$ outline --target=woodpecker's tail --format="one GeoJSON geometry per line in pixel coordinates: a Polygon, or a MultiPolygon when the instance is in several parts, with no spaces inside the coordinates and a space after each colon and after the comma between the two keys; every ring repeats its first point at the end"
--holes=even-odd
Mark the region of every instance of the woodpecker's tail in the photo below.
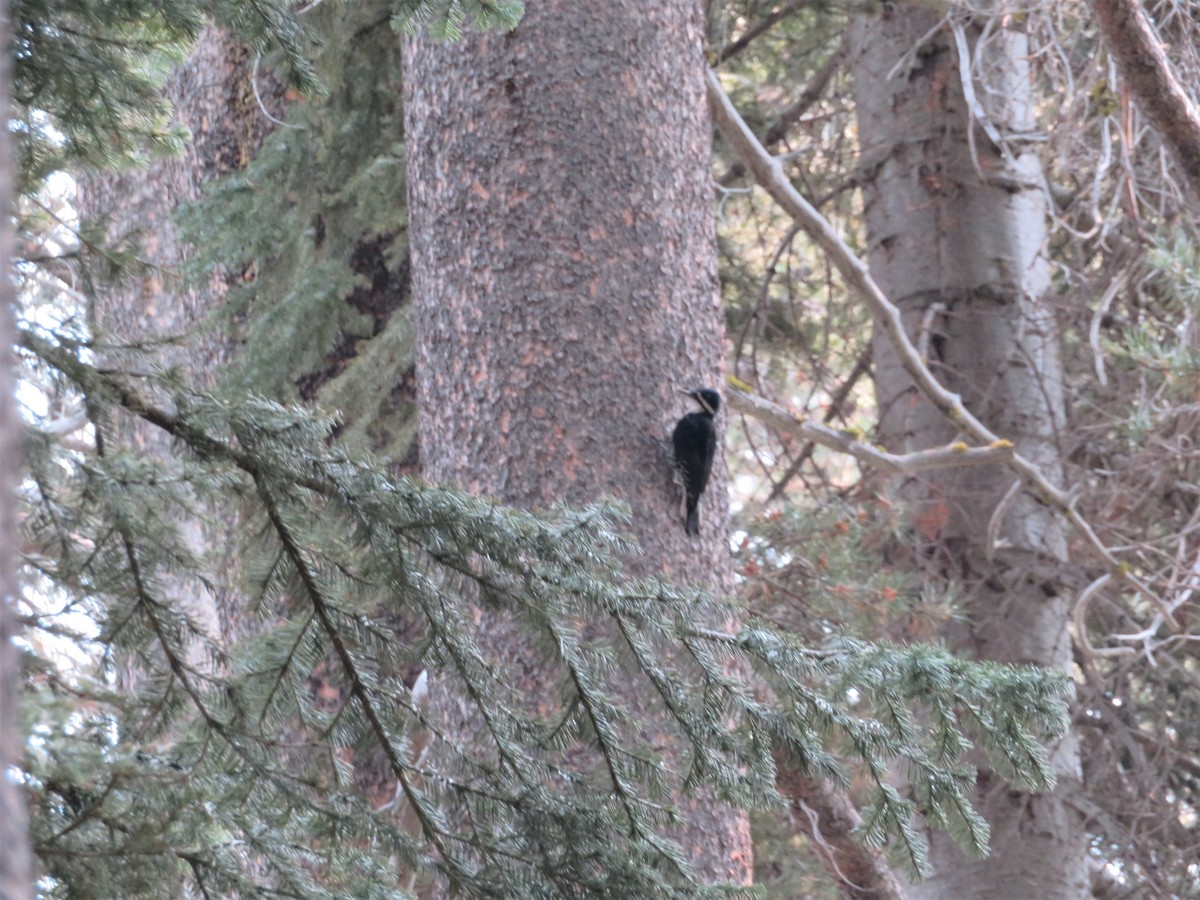
{"type": "Polygon", "coordinates": [[[688,535],[699,536],[698,496],[689,494],[686,499],[686,523],[685,527],[688,535]]]}

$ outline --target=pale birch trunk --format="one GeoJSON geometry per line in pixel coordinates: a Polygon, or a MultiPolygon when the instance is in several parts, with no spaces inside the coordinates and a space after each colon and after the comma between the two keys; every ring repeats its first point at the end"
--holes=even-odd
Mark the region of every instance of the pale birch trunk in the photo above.
{"type": "MultiPolygon", "coordinates": [[[[1034,124],[1025,37],[994,22],[982,44],[978,25],[964,22],[975,95],[990,125],[1007,138],[1008,155],[1002,154],[977,119],[974,134],[953,33],[946,25],[918,44],[942,15],[919,4],[893,4],[880,17],[860,21],[855,73],[870,270],[887,295],[901,307],[914,341],[923,349],[934,372],[978,417],[1061,483],[1060,434],[1065,422],[1062,376],[1045,250],[1046,214],[1040,167],[1032,142],[1034,124]]],[[[1044,665],[1070,673],[1072,664],[1067,622],[1071,597],[1061,578],[1068,559],[1062,518],[1023,491],[1006,499],[1015,477],[1003,468],[965,467],[934,472],[894,487],[910,505],[918,575],[936,591],[955,584],[964,592],[969,622],[946,629],[944,637],[956,652],[972,657],[1044,665]]],[[[936,874],[930,882],[910,888],[910,896],[959,900],[974,898],[1076,898],[1086,895],[1086,849],[1080,815],[1068,800],[1079,786],[1079,750],[1073,733],[1052,750],[1060,785],[1053,794],[1035,794],[1015,789],[987,767],[978,768],[976,803],[992,828],[991,856],[968,860],[942,830],[929,832],[936,874]]],[[[899,452],[944,444],[959,437],[954,425],[933,409],[902,370],[886,338],[879,334],[874,347],[880,439],[889,450],[899,452]]]]}

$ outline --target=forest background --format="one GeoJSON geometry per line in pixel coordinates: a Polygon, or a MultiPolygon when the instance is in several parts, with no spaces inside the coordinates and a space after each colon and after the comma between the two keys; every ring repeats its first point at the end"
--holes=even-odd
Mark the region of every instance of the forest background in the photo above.
{"type": "Polygon", "coordinates": [[[19,503],[5,504],[3,688],[3,896],[444,896],[660,896],[740,892],[752,880],[766,896],[1135,897],[1197,894],[1196,488],[1196,198],[1200,192],[1196,11],[1186,3],[931,4],[747,3],[667,4],[323,3],[13,2],[9,176],[16,212],[12,244],[17,390],[3,390],[1,469],[19,503]],[[694,543],[682,533],[664,438],[686,406],[675,390],[703,382],[725,395],[723,452],[694,543]]]}

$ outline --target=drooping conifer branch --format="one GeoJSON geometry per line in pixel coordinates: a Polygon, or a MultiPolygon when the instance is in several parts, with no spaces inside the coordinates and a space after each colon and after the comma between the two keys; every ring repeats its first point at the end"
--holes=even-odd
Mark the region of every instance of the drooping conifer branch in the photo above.
{"type": "MultiPolygon", "coordinates": [[[[814,650],[753,619],[734,635],[697,627],[696,620],[728,621],[735,611],[717,600],[660,583],[630,583],[621,575],[616,554],[630,551],[618,511],[600,506],[541,517],[448,490],[400,479],[327,443],[333,423],[302,410],[253,399],[234,404],[185,389],[168,377],[104,371],[82,360],[75,347],[27,332],[21,344],[78,386],[90,406],[153,424],[187,447],[186,478],[160,476],[142,461],[143,501],[174,505],[188,515],[185,492],[165,488],[183,482],[205,492],[235,490],[267,525],[266,573],[255,605],[264,630],[244,647],[219,648],[229,673],[197,673],[186,661],[187,627],[132,629],[122,639],[152,671],[156,658],[137,649],[149,635],[167,652],[167,673],[201,713],[192,727],[214,735],[193,778],[230,751],[258,783],[327,828],[352,827],[335,811],[363,806],[332,791],[344,776],[317,768],[314,751],[368,741],[381,749],[406,805],[418,819],[425,847],[365,810],[409,868],[434,867],[468,895],[554,884],[580,890],[621,883],[635,894],[659,883],[693,886],[692,871],[663,830],[677,817],[673,798],[699,785],[711,787],[719,800],[745,807],[776,804],[773,752],[783,751],[810,776],[845,783],[840,755],[876,774],[867,833],[900,840],[913,864],[923,868],[923,843],[910,824],[914,806],[891,790],[881,775],[893,759],[907,762],[925,799],[972,849],[982,841],[957,774],[968,731],[1005,769],[1033,784],[1045,784],[1050,772],[1034,736],[1058,732],[1065,720],[1061,679],[997,667],[974,667],[927,648],[874,648],[845,643],[814,650]],[[557,687],[562,709],[530,710],[472,638],[470,609],[483,602],[544,638],[542,665],[557,687]],[[397,654],[409,654],[426,669],[460,684],[488,740],[474,745],[410,702],[411,691],[388,670],[397,654]],[[609,689],[620,659],[659,701],[687,764],[674,772],[631,736],[636,732],[609,689]],[[336,659],[347,680],[349,699],[329,714],[312,707],[307,678],[326,657],[336,659]],[[295,771],[270,758],[273,730],[298,717],[313,736],[290,752],[310,761],[295,771]],[[426,632],[412,648],[392,646],[384,622],[390,603],[417,611],[426,632]],[[408,756],[405,729],[414,722],[446,751],[437,769],[408,756]],[[759,699],[737,670],[745,664],[774,691],[770,702],[759,699]],[[912,725],[917,707],[938,727],[931,736],[912,725]],[[862,698],[860,714],[839,707],[851,687],[862,698]],[[610,636],[581,640],[579,620],[610,636]],[[607,785],[599,798],[586,786],[596,777],[607,785]],[[243,668],[253,673],[253,685],[237,678],[243,668]]],[[[197,565],[160,535],[153,565],[163,572],[197,565]]],[[[132,525],[125,528],[135,560],[149,537],[132,525]]],[[[169,735],[180,704],[164,704],[161,732],[169,735]]]]}

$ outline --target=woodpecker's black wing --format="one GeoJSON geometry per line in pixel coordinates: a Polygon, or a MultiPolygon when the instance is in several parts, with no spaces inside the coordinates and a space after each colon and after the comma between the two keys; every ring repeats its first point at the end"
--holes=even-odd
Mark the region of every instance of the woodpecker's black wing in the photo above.
{"type": "Polygon", "coordinates": [[[705,491],[710,475],[716,447],[716,432],[713,415],[719,404],[718,394],[708,388],[689,393],[702,407],[701,411],[693,412],[682,417],[675,426],[672,437],[676,467],[680,470],[685,490],[686,530],[689,535],[699,535],[698,503],[701,494],[705,491]]]}

